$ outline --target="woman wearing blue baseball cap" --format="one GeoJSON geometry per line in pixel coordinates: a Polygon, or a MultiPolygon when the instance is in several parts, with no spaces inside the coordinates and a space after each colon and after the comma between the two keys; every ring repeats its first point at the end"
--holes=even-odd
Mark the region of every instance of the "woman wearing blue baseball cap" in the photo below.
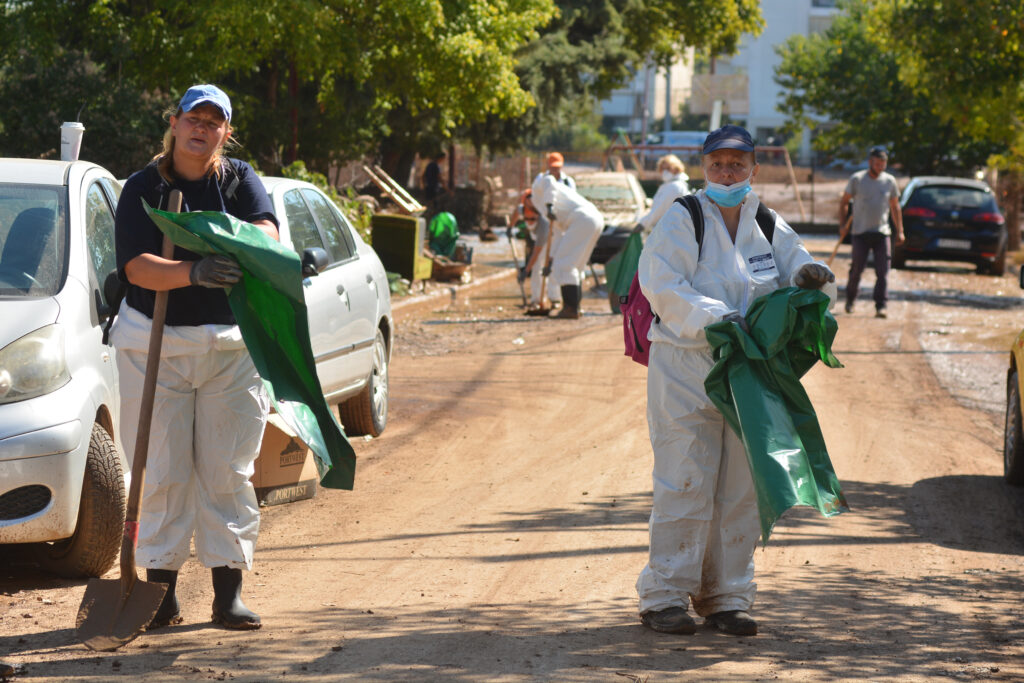
{"type": "Polygon", "coordinates": [[[757,623],[749,614],[755,595],[753,554],[760,531],[756,498],[743,444],[705,393],[704,381],[714,362],[703,328],[720,321],[732,321],[747,330],[744,315],[755,298],[786,286],[823,289],[835,300],[834,276],[825,265],[815,262],[791,227],[773,212],[768,212],[775,225],[770,238],[756,218],[761,203],[750,186],[758,171],[754,141],[744,128],[729,124],[709,133],[703,147],[702,168],[707,184],[695,196],[703,213],[704,237],[698,242],[693,217],[684,205],[676,201],[664,214],[645,243],[638,267],[639,284],[657,316],[650,329],[647,414],[654,459],[649,561],[636,581],[642,624],[659,632],[689,634],[697,627],[687,608],[691,607],[709,626],[734,635],[756,635],[757,623]]]}
{"type": "Polygon", "coordinates": [[[251,569],[259,524],[258,502],[249,478],[253,472],[270,404],[229,306],[226,292],[242,275],[237,263],[224,256],[203,256],[176,246],[171,260],[161,257],[163,235],[148,216],[142,202],[165,210],[171,190],[183,193],[182,211],[221,211],[253,224],[277,240],[277,219],[261,182],[250,164],[223,156],[232,134],[230,97],[214,84],[189,87],[169,119],[161,153],[125,182],[116,215],[116,256],[119,276],[128,288],[110,335],[116,351],[121,397],[121,440],[126,452],[134,452],[156,291],[169,291],[142,502],[137,555],[138,564],[147,568],[147,581],[169,584],[168,591],[149,628],[181,622],[175,590],[178,571],[189,555],[193,537],[198,561],[211,568],[214,592],[212,620],[234,630],[260,628],[260,617],[246,607],[240,596],[243,569],[251,569]]]}

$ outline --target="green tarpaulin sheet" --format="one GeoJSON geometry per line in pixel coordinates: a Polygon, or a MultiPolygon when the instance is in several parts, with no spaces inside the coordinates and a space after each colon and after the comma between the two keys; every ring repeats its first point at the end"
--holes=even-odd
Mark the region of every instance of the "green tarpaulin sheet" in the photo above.
{"type": "Polygon", "coordinates": [[[355,453],[323,396],[310,343],[307,314],[302,288],[301,261],[295,252],[269,237],[255,226],[220,212],[169,213],[144,206],[156,225],[177,245],[199,254],[224,254],[236,259],[243,271],[242,280],[228,291],[228,300],[252,359],[269,393],[275,409],[295,432],[312,450],[322,485],[329,488],[352,489],[354,483],[355,453]]]}
{"type": "Polygon", "coordinates": [[[815,411],[799,380],[818,360],[832,368],[843,367],[830,350],[839,325],[828,311],[829,297],[820,291],[789,287],[756,299],[746,316],[751,331],[748,335],[734,322],[718,322],[704,329],[716,362],[705,381],[706,392],[744,444],[754,483],[762,529],[762,542],[766,544],[774,524],[788,508],[798,505],[813,506],[828,518],[848,509],[825,445],[815,411]]]}
{"type": "Polygon", "coordinates": [[[643,239],[639,233],[632,233],[620,251],[607,261],[605,265],[606,287],[610,294],[615,294],[611,298],[614,314],[619,312],[617,305],[617,298],[628,294],[634,276],[638,269],[638,263],[643,247],[643,239]]]}

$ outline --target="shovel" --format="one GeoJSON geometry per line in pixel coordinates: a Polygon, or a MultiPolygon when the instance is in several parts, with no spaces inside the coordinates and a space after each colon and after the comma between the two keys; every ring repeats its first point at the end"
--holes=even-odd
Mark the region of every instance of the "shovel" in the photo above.
{"type": "Polygon", "coordinates": [[[836,256],[840,246],[845,238],[850,228],[852,220],[852,214],[847,220],[845,224],[840,231],[839,238],[826,264],[830,267],[836,256]]]}
{"type": "MultiPolygon", "coordinates": [[[[167,590],[167,584],[143,581],[138,576],[135,561],[135,551],[138,537],[140,513],[140,500],[144,482],[149,439],[168,293],[165,289],[156,293],[137,435],[131,472],[131,481],[121,546],[119,579],[90,579],[77,615],[76,626],[78,638],[90,649],[105,651],[114,650],[134,639],[150,622],[156,613],[167,590]]],[[[173,212],[180,212],[182,200],[180,191],[172,190],[167,208],[173,212]]],[[[174,244],[164,234],[161,254],[164,259],[173,259],[174,244]]]]}
{"type": "Polygon", "coordinates": [[[513,235],[513,227],[508,227],[507,234],[511,248],[514,263],[517,275],[517,280],[521,293],[524,306],[528,304],[527,296],[525,292],[524,284],[519,275],[520,270],[517,252],[516,250],[515,239],[513,235]]]}

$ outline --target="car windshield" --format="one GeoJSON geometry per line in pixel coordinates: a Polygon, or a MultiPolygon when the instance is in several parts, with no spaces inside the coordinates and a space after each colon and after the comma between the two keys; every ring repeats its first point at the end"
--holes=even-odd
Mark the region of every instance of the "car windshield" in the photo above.
{"type": "Polygon", "coordinates": [[[599,209],[618,208],[636,208],[637,200],[631,189],[627,185],[602,183],[589,184],[584,180],[577,178],[577,191],[599,209]]]}
{"type": "Polygon", "coordinates": [[[66,259],[66,189],[62,186],[49,186],[0,183],[0,297],[44,297],[56,294],[62,284],[66,259]]]}
{"type": "Polygon", "coordinates": [[[997,211],[995,200],[992,195],[980,189],[960,186],[936,186],[921,187],[914,192],[907,203],[908,208],[925,208],[940,211],[968,211],[979,210],[989,212],[997,211]]]}

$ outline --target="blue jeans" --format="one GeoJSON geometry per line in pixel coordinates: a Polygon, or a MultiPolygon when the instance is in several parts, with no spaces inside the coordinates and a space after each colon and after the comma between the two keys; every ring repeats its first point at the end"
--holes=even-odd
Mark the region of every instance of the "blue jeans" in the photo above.
{"type": "Polygon", "coordinates": [[[848,281],[846,291],[846,303],[851,306],[856,299],[858,293],[861,275],[866,265],[869,252],[873,253],[874,267],[876,278],[873,294],[876,309],[885,309],[887,302],[887,280],[890,264],[890,237],[877,232],[851,236],[852,255],[848,281]]]}

